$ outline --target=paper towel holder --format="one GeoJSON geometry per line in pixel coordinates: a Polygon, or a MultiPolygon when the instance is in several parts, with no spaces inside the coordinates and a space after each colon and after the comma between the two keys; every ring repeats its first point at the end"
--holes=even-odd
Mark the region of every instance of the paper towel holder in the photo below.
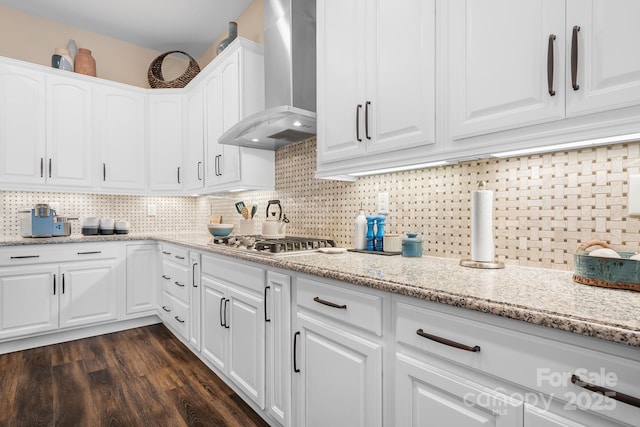
{"type": "MultiPolygon", "coordinates": [[[[501,261],[476,261],[472,259],[460,260],[460,266],[472,268],[489,269],[500,269],[505,267],[505,264],[501,261]]],[[[478,190],[483,190],[487,187],[484,181],[480,181],[478,185],[478,190]]]]}

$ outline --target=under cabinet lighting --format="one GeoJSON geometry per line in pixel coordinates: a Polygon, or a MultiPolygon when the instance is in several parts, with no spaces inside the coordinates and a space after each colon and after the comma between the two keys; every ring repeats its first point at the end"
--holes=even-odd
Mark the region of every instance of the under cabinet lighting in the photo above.
{"type": "Polygon", "coordinates": [[[448,164],[450,163],[446,161],[438,161],[436,162],[424,163],[405,166],[394,167],[374,170],[367,171],[361,172],[351,173],[348,175],[357,177],[360,176],[374,175],[388,173],[410,170],[420,169],[441,166],[448,164]]]}
{"type": "Polygon", "coordinates": [[[259,139],[258,138],[254,138],[250,140],[253,142],[259,142],[259,139]]]}
{"type": "Polygon", "coordinates": [[[540,147],[536,147],[500,152],[491,154],[492,157],[505,158],[533,154],[550,152],[581,148],[600,145],[640,140],[640,133],[632,133],[634,134],[629,134],[579,141],[552,145],[540,147]]]}
{"type": "Polygon", "coordinates": [[[296,120],[297,121],[293,122],[293,126],[299,127],[303,125],[302,124],[300,121],[296,120]]]}
{"type": "Polygon", "coordinates": [[[227,191],[229,192],[239,192],[246,191],[246,189],[242,188],[238,189],[231,189],[227,191]]]}

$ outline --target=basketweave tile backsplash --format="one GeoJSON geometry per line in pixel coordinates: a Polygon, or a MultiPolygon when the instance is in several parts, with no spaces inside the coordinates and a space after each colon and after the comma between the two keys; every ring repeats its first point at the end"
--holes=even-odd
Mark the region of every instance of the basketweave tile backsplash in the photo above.
{"type": "MultiPolygon", "coordinates": [[[[640,142],[506,159],[487,159],[434,168],[358,178],[356,182],[315,180],[316,144],[313,139],[276,151],[276,191],[251,191],[199,197],[127,196],[55,193],[0,192],[3,203],[0,213],[0,235],[15,235],[19,233],[18,210],[40,202],[60,201],[63,215],[81,217],[90,215],[130,220],[133,232],[203,230],[210,214],[222,214],[224,222],[239,223],[240,217],[233,204],[238,201],[258,204],[256,231],[260,230],[268,200],[279,199],[290,222],[286,232],[291,235],[332,238],[341,246],[352,247],[354,220],[361,206],[366,212],[376,212],[378,192],[389,192],[390,211],[385,228],[386,233],[417,232],[423,238],[425,255],[463,259],[470,257],[470,192],[483,180],[494,193],[494,216],[496,257],[508,264],[573,270],[573,254],[581,242],[597,238],[609,242],[618,250],[640,251],[640,218],[627,218],[628,175],[640,172],[640,142]],[[157,205],[158,216],[146,216],[149,203],[157,205]]],[[[71,232],[79,233],[80,225],[77,221],[71,232]]]]}

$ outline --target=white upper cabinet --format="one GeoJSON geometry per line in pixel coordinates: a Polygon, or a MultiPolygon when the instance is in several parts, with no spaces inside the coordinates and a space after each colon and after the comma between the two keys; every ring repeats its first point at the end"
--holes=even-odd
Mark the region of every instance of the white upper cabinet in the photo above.
{"type": "Polygon", "coordinates": [[[183,187],[185,191],[197,192],[202,191],[204,184],[204,118],[203,111],[204,107],[203,100],[203,85],[199,84],[194,90],[193,88],[186,94],[185,101],[185,138],[183,154],[184,158],[183,166],[184,170],[184,183],[183,187]]]}
{"type": "Polygon", "coordinates": [[[88,189],[92,187],[92,156],[93,152],[92,117],[92,84],[74,78],[61,75],[52,75],[47,77],[47,157],[46,166],[47,182],[63,188],[83,188],[88,189]]]}
{"type": "Polygon", "coordinates": [[[92,188],[92,134],[91,84],[68,76],[59,71],[45,73],[7,61],[0,64],[0,149],[0,182],[11,184],[11,189],[42,189],[42,184],[48,184],[49,190],[77,190],[92,188]]]}
{"type": "Polygon", "coordinates": [[[164,88],[160,93],[150,93],[147,100],[148,108],[149,162],[149,188],[153,190],[180,192],[182,188],[183,173],[182,168],[183,128],[183,93],[164,88]]]}
{"type": "Polygon", "coordinates": [[[636,19],[640,14],[640,2],[633,0],[567,0],[566,36],[567,41],[567,95],[566,116],[572,116],[640,104],[640,57],[638,50],[640,43],[640,28],[636,19]],[[573,89],[573,78],[574,72],[577,89],[573,89]],[[573,43],[575,33],[576,44],[573,43]],[[577,56],[577,61],[572,60],[577,56]]]}
{"type": "Polygon", "coordinates": [[[96,85],[94,92],[94,132],[99,149],[99,158],[96,166],[98,187],[103,190],[132,191],[143,192],[146,188],[146,94],[143,89],[123,88],[106,85],[96,85]]]}
{"type": "Polygon", "coordinates": [[[46,134],[45,123],[46,119],[45,102],[45,77],[42,73],[3,63],[0,63],[0,182],[10,184],[43,184],[45,180],[44,167],[46,152],[46,134]]]}
{"type": "Polygon", "coordinates": [[[409,0],[395,1],[387,0],[346,2],[333,0],[319,0],[317,5],[318,115],[318,171],[331,170],[345,173],[371,166],[385,166],[397,156],[407,160],[415,155],[398,154],[402,150],[434,144],[435,138],[435,1],[409,0]],[[380,155],[384,153],[393,153],[392,157],[380,155]],[[342,165],[330,165],[342,161],[342,165]]]}
{"type": "Polygon", "coordinates": [[[447,64],[450,137],[456,139],[564,118],[564,49],[565,43],[564,2],[555,0],[531,0],[514,2],[507,0],[453,0],[448,3],[448,44],[443,50],[448,58],[447,64]]]}
{"type": "Polygon", "coordinates": [[[210,193],[238,189],[261,189],[272,190],[275,186],[275,157],[273,151],[262,150],[218,144],[220,136],[241,120],[264,109],[264,70],[263,51],[261,46],[243,39],[237,39],[207,66],[202,73],[208,73],[203,84],[205,111],[205,192],[210,193]]]}

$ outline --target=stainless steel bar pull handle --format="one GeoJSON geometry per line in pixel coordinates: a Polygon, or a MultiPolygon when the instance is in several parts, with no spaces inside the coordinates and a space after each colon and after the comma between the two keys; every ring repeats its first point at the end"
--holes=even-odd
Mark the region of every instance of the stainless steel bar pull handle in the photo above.
{"type": "Polygon", "coordinates": [[[41,177],[44,177],[44,159],[45,158],[41,157],[40,162],[40,167],[41,177]]]}
{"type": "Polygon", "coordinates": [[[227,319],[227,303],[230,302],[230,299],[225,299],[224,306],[224,327],[228,329],[230,326],[227,319]]]}
{"type": "Polygon", "coordinates": [[[103,163],[103,181],[106,181],[106,163],[103,163]]]}
{"type": "Polygon", "coordinates": [[[180,176],[180,169],[182,168],[178,167],[177,170],[177,183],[179,184],[181,183],[180,176]]]}
{"type": "Polygon", "coordinates": [[[433,335],[426,333],[421,329],[420,329],[415,332],[422,337],[446,345],[460,349],[472,352],[480,352],[480,346],[475,346],[471,347],[457,342],[433,335]]]}
{"type": "Polygon", "coordinates": [[[371,136],[369,134],[369,107],[372,103],[370,101],[366,101],[365,106],[365,135],[366,139],[371,140],[371,136]]]}
{"type": "Polygon", "coordinates": [[[300,370],[297,366],[297,338],[300,334],[300,332],[295,332],[294,334],[293,347],[293,368],[295,373],[299,373],[301,371],[300,370]]]}
{"type": "Polygon", "coordinates": [[[196,268],[198,264],[197,262],[192,264],[192,286],[196,288],[198,287],[196,280],[196,268]]]}
{"type": "Polygon", "coordinates": [[[220,326],[223,327],[225,326],[223,319],[223,305],[225,301],[225,298],[221,298],[220,301],[219,313],[220,321],[220,326]]]}
{"type": "Polygon", "coordinates": [[[578,62],[578,48],[579,50],[578,41],[578,33],[580,30],[580,26],[574,26],[572,32],[571,57],[571,75],[572,87],[575,91],[579,90],[579,85],[577,84],[578,62]]]}
{"type": "Polygon", "coordinates": [[[272,320],[268,318],[267,311],[267,292],[270,288],[270,286],[266,286],[264,290],[264,320],[265,322],[269,322],[272,320]]]}
{"type": "Polygon", "coordinates": [[[53,159],[49,158],[48,165],[48,177],[51,178],[52,176],[52,160],[53,159]]]}
{"type": "Polygon", "coordinates": [[[322,299],[318,297],[314,297],[314,301],[321,304],[334,308],[341,309],[346,309],[347,307],[346,305],[342,304],[343,305],[332,303],[334,302],[327,301],[322,299]]]}
{"type": "Polygon", "coordinates": [[[356,138],[358,142],[361,142],[362,140],[360,137],[360,111],[362,107],[362,104],[358,104],[356,110],[356,138]]]}
{"type": "Polygon", "coordinates": [[[200,181],[202,180],[201,171],[202,167],[202,163],[200,160],[197,164],[197,174],[198,178],[196,178],[200,181]]]}
{"type": "Polygon", "coordinates": [[[580,387],[584,388],[590,391],[601,394],[615,400],[640,408],[640,398],[639,398],[615,391],[611,389],[604,387],[588,383],[582,380],[575,374],[571,378],[571,382],[576,385],[580,387]]]}
{"type": "Polygon", "coordinates": [[[550,96],[555,96],[556,93],[554,89],[554,43],[557,37],[553,34],[551,34],[548,39],[547,72],[548,88],[548,92],[550,96]]]}

